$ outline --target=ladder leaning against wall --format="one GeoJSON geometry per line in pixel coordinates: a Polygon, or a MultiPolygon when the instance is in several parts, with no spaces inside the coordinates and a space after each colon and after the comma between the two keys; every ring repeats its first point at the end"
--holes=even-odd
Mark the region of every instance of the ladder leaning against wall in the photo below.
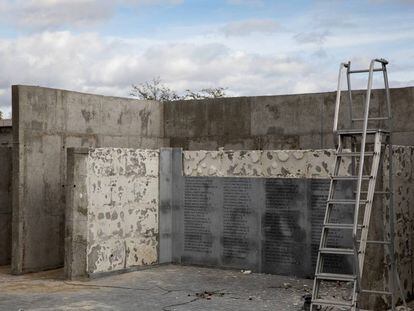
{"type": "Polygon", "coordinates": [[[405,303],[396,267],[394,251],[394,224],[395,220],[393,203],[392,130],[392,116],[387,71],[387,61],[383,59],[373,59],[368,70],[351,70],[351,63],[341,63],[339,72],[333,131],[337,147],[334,169],[331,178],[330,187],[322,230],[316,266],[312,299],[311,310],[318,310],[323,307],[345,308],[349,310],[361,310],[361,305],[359,298],[361,294],[390,296],[392,309],[394,311],[397,301],[396,288],[399,287],[402,300],[405,303]],[[367,247],[370,244],[384,246],[384,254],[388,254],[387,266],[389,283],[384,290],[362,288],[362,280],[367,247]],[[384,231],[384,238],[380,240],[369,240],[368,236],[373,202],[376,197],[387,205],[387,216],[389,232],[388,238],[384,231]],[[354,107],[350,79],[351,74],[360,74],[368,72],[368,84],[363,109],[363,118],[354,117],[355,111],[362,107],[354,107]],[[321,283],[325,281],[342,281],[349,282],[352,286],[352,295],[348,301],[324,298],[321,294],[321,283]],[[386,107],[382,115],[372,116],[374,110],[370,106],[374,72],[382,72],[384,82],[385,98],[386,107]],[[347,274],[327,271],[324,260],[330,256],[351,256],[353,265],[352,273],[347,274]],[[341,79],[345,72],[348,89],[348,109],[349,119],[348,128],[337,128],[344,125],[339,120],[341,101],[341,79]],[[336,230],[342,230],[343,234],[352,234],[352,245],[342,246],[332,246],[329,240],[329,234],[336,230]],[[338,223],[333,220],[332,215],[334,209],[347,208],[353,209],[353,223],[338,223]],[[341,199],[334,191],[340,182],[351,182],[354,189],[352,198],[341,199]],[[382,184],[377,181],[386,151],[389,158],[388,183],[383,190],[382,184]],[[351,165],[351,174],[347,173],[345,169],[341,167],[347,160],[351,165]]]}

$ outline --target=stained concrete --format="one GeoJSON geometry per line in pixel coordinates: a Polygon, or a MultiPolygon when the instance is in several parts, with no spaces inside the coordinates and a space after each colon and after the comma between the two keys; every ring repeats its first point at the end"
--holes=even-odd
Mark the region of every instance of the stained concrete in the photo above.
{"type": "Polygon", "coordinates": [[[61,90],[29,86],[12,86],[13,120],[13,245],[12,268],[13,273],[22,273],[62,266],[64,255],[64,222],[66,175],[66,147],[97,147],[110,146],[114,147],[155,148],[164,145],[163,118],[162,105],[157,102],[93,95],[61,90]]]}
{"type": "Polygon", "coordinates": [[[11,226],[12,210],[11,193],[12,171],[12,153],[10,147],[0,147],[0,265],[10,264],[11,256],[11,226]]]}
{"type": "Polygon", "coordinates": [[[68,192],[66,210],[67,214],[66,227],[66,276],[70,278],[128,269],[138,266],[150,265],[158,262],[158,211],[159,189],[159,152],[154,150],[142,150],[119,148],[74,149],[70,148],[68,156],[68,192]]]}
{"type": "Polygon", "coordinates": [[[11,147],[12,145],[12,123],[10,119],[2,119],[4,120],[0,120],[0,147],[11,147]]]}
{"type": "MultiPolygon", "coordinates": [[[[336,92],[249,97],[226,98],[186,101],[179,101],[166,104],[164,108],[165,137],[169,139],[172,147],[181,147],[186,150],[214,150],[221,147],[225,149],[253,150],[296,149],[324,149],[333,147],[333,141],[332,130],[336,92]]],[[[414,125],[411,121],[414,117],[414,86],[405,88],[394,88],[390,90],[394,121],[394,143],[400,145],[414,145],[414,125]]],[[[372,116],[382,115],[385,108],[384,95],[383,90],[373,90],[371,100],[372,116]]],[[[353,96],[355,117],[361,117],[366,91],[354,91],[353,96]]],[[[342,126],[348,124],[347,92],[342,92],[343,103],[340,118],[342,126]]]]}
{"type": "Polygon", "coordinates": [[[252,310],[263,311],[299,311],[304,302],[303,296],[311,291],[312,280],[299,279],[272,275],[256,274],[244,274],[237,270],[226,270],[167,265],[135,272],[91,280],[79,281],[63,281],[61,277],[61,270],[11,277],[6,269],[0,269],[0,310],[49,311],[68,310],[155,311],[188,311],[233,310],[248,311],[252,310]]]}

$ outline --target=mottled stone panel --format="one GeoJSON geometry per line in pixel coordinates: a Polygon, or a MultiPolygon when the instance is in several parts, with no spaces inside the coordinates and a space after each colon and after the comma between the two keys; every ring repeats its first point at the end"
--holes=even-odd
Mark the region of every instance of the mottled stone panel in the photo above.
{"type": "MultiPolygon", "coordinates": [[[[414,268],[413,247],[414,239],[413,241],[414,215],[413,209],[414,199],[414,169],[413,165],[414,157],[414,147],[410,146],[393,146],[393,179],[394,189],[393,202],[395,213],[395,252],[400,278],[404,293],[408,297],[413,295],[413,279],[414,268]]],[[[385,155],[386,163],[383,170],[384,178],[384,188],[389,190],[389,158],[388,153],[385,155]]],[[[384,223],[387,224],[387,220],[389,216],[386,210],[388,207],[388,199],[384,198],[384,223]]],[[[389,229],[387,226],[387,231],[389,234],[389,229]]]]}
{"type": "Polygon", "coordinates": [[[152,264],[157,262],[158,231],[158,167],[159,155],[158,151],[144,150],[122,149],[117,148],[111,149],[98,148],[90,151],[87,164],[88,180],[88,219],[87,270],[88,274],[100,273],[128,268],[135,266],[152,264]]]}
{"type": "MultiPolygon", "coordinates": [[[[275,177],[298,178],[325,178],[329,177],[333,170],[335,155],[335,151],[331,149],[324,150],[254,150],[232,151],[223,150],[215,151],[183,151],[183,162],[184,174],[187,176],[226,176],[249,177],[275,177]]],[[[351,162],[350,159],[343,158],[341,166],[341,173],[348,174],[351,162]]]]}
{"type": "MultiPolygon", "coordinates": [[[[85,262],[83,274],[91,275],[132,268],[137,266],[155,264],[158,259],[158,220],[159,190],[159,152],[152,150],[142,150],[114,148],[98,148],[88,150],[84,172],[78,171],[77,175],[85,175],[86,195],[87,201],[80,210],[85,214],[86,223],[85,232],[71,232],[73,240],[78,235],[85,237],[86,243],[84,250],[85,262]]],[[[70,208],[75,215],[80,208],[72,204],[70,208]]],[[[82,192],[71,196],[82,195],[82,192]]],[[[75,227],[73,223],[69,226],[75,227]]],[[[72,199],[72,203],[77,202],[72,199]]]]}

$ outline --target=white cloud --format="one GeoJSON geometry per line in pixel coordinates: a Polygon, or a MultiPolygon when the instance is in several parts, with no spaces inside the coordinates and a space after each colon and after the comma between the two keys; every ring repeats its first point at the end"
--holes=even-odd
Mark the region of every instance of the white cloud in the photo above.
{"type": "Polygon", "coordinates": [[[10,113],[10,84],[31,84],[96,93],[121,96],[128,96],[131,84],[145,81],[159,75],[171,87],[180,91],[187,89],[196,89],[208,86],[219,86],[228,87],[232,95],[251,95],[258,94],[287,93],[295,90],[296,84],[288,80],[309,75],[309,67],[302,60],[286,56],[282,53],[274,54],[249,53],[233,49],[221,43],[200,43],[196,44],[180,42],[159,44],[146,42],[138,39],[125,39],[102,37],[96,34],[90,33],[76,35],[66,31],[61,32],[47,32],[29,35],[15,39],[0,39],[0,93],[0,109],[10,113]]]}
{"type": "Polygon", "coordinates": [[[168,4],[175,5],[181,4],[184,0],[18,0],[14,1],[8,0],[0,0],[0,17],[6,20],[11,24],[19,28],[28,29],[31,31],[40,30],[52,30],[70,26],[80,27],[93,25],[104,21],[112,17],[115,13],[117,5],[126,5],[131,6],[168,4]]]}
{"type": "Polygon", "coordinates": [[[302,32],[298,34],[295,35],[294,38],[298,43],[300,43],[307,44],[305,43],[319,44],[319,45],[324,43],[329,33],[328,31],[316,32],[318,31],[315,31],[311,32],[302,32]]]}
{"type": "Polygon", "coordinates": [[[228,0],[226,1],[230,4],[237,5],[263,5],[264,3],[264,1],[262,0],[228,0]]]}
{"type": "Polygon", "coordinates": [[[281,31],[282,29],[281,25],[277,21],[270,19],[252,19],[248,20],[233,22],[228,24],[221,28],[221,31],[227,36],[246,36],[255,33],[261,33],[270,34],[281,31]]]}

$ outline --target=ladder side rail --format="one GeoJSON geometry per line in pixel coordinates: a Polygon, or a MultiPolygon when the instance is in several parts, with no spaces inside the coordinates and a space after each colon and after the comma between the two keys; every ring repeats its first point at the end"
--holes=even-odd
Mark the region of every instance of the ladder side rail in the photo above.
{"type": "MultiPolygon", "coordinates": [[[[327,236],[327,232],[325,227],[323,225],[321,235],[316,264],[314,282],[311,306],[310,310],[313,310],[313,307],[316,306],[313,301],[318,299],[319,292],[320,286],[320,280],[316,279],[316,274],[320,273],[323,269],[324,259],[321,255],[320,251],[326,244],[327,236]]],[[[330,210],[329,201],[334,197],[335,189],[335,180],[331,178],[330,184],[327,201],[324,219],[324,224],[329,222],[330,216],[330,210]]],[[[335,163],[333,171],[333,176],[337,176],[340,169],[341,159],[338,155],[335,158],[335,163]]],[[[339,136],[337,150],[337,154],[341,151],[343,147],[341,138],[339,136]]]]}
{"type": "Polygon", "coordinates": [[[346,65],[345,63],[341,63],[339,69],[338,78],[337,91],[335,107],[334,120],[333,131],[334,137],[336,136],[338,128],[338,122],[340,105],[341,91],[341,86],[342,70],[345,66],[346,65]]]}
{"type": "Polygon", "coordinates": [[[358,252],[357,241],[358,218],[359,214],[361,189],[362,187],[362,180],[364,164],[365,151],[367,130],[368,124],[369,110],[371,94],[373,75],[374,66],[375,60],[372,60],[370,64],[368,81],[366,97],[365,104],[364,118],[363,131],[361,142],[361,152],[359,164],[359,169],[357,185],[354,218],[354,226],[352,234],[352,237],[354,245],[354,249],[357,257],[355,263],[357,279],[360,288],[362,274],[360,272],[359,265],[359,261],[357,253],[358,252]]]}
{"type": "Polygon", "coordinates": [[[347,77],[348,94],[349,100],[349,127],[352,128],[353,126],[353,110],[352,105],[353,107],[353,102],[351,86],[350,71],[351,67],[351,63],[349,60],[348,62],[345,66],[347,69],[346,73],[347,77]]]}
{"type": "Polygon", "coordinates": [[[367,202],[365,206],[364,216],[363,221],[363,226],[361,232],[359,251],[359,264],[361,277],[362,277],[364,265],[363,265],[365,257],[368,235],[370,224],[371,214],[373,205],[374,193],[375,191],[378,172],[379,171],[381,151],[382,141],[382,136],[380,133],[375,133],[374,156],[372,160],[372,164],[371,173],[372,178],[370,179],[367,191],[367,202]]]}

